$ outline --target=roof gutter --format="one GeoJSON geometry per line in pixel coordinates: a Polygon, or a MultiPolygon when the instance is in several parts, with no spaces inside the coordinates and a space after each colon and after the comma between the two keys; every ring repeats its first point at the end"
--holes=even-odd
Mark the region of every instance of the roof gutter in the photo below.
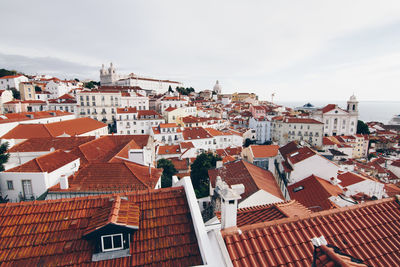
{"type": "Polygon", "coordinates": [[[233,266],[229,256],[224,253],[228,253],[223,240],[219,239],[217,235],[212,235],[213,233],[208,234],[204,223],[190,177],[187,176],[179,180],[176,176],[173,176],[173,187],[183,186],[185,191],[187,201],[190,211],[192,219],[193,225],[196,235],[199,248],[202,258],[203,262],[203,266],[224,266],[228,267],[233,266]],[[215,249],[217,246],[219,249],[217,252],[215,249]]]}

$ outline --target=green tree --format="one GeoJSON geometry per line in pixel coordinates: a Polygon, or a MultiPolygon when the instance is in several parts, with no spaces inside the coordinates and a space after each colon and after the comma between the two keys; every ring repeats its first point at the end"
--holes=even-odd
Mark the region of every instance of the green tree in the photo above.
{"type": "Polygon", "coordinates": [[[161,179],[161,184],[162,188],[171,187],[172,185],[172,176],[177,173],[177,171],[171,161],[167,159],[159,159],[157,163],[157,168],[162,168],[163,170],[162,176],[161,179]]]}
{"type": "Polygon", "coordinates": [[[209,181],[208,170],[216,167],[216,162],[222,159],[218,156],[211,153],[201,153],[196,159],[191,166],[191,174],[190,174],[192,182],[197,198],[205,197],[209,195],[209,181]]]}
{"type": "Polygon", "coordinates": [[[357,134],[370,134],[370,132],[367,123],[366,125],[363,121],[359,120],[358,119],[357,126],[357,134]]]}
{"type": "Polygon", "coordinates": [[[14,70],[0,69],[0,77],[15,75],[17,74],[17,71],[14,70]]]}
{"type": "Polygon", "coordinates": [[[0,171],[4,171],[5,170],[4,165],[8,160],[10,155],[7,153],[8,147],[8,142],[7,142],[0,145],[0,171]]]}
{"type": "Polygon", "coordinates": [[[95,87],[96,83],[92,81],[88,81],[90,82],[85,83],[84,87],[90,89],[96,88],[95,87]]]}
{"type": "Polygon", "coordinates": [[[35,92],[41,92],[42,90],[42,88],[41,87],[36,85],[35,88],[35,92]]]}
{"type": "Polygon", "coordinates": [[[254,144],[254,141],[250,140],[252,139],[246,138],[243,146],[246,147],[251,146],[249,145],[254,144]]]}
{"type": "Polygon", "coordinates": [[[189,95],[190,93],[195,91],[193,87],[186,88],[182,87],[178,87],[176,88],[177,92],[178,92],[183,95],[189,95]]]}
{"type": "Polygon", "coordinates": [[[19,100],[21,99],[20,94],[20,93],[17,89],[13,87],[14,88],[10,88],[10,89],[12,92],[14,99],[18,99],[19,100]]]}

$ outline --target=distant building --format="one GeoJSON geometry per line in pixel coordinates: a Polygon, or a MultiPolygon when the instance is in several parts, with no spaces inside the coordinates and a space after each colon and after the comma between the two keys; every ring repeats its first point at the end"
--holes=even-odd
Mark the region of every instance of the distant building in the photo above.
{"type": "Polygon", "coordinates": [[[128,75],[121,75],[117,74],[116,70],[112,63],[110,63],[110,68],[106,69],[103,64],[100,70],[100,82],[102,86],[109,86],[113,85],[124,86],[137,86],[145,90],[154,91],[158,93],[163,93],[167,91],[170,86],[173,90],[177,87],[182,87],[183,85],[182,83],[175,81],[165,80],[150,78],[142,77],[132,73],[128,75]]]}
{"type": "Polygon", "coordinates": [[[19,84],[22,82],[28,82],[28,78],[23,75],[19,74],[17,75],[13,75],[0,77],[0,90],[9,90],[13,88],[14,88],[17,90],[19,90],[19,84]]]}
{"type": "Polygon", "coordinates": [[[311,117],[325,124],[323,130],[325,136],[346,135],[352,135],[356,134],[357,129],[358,115],[358,102],[355,96],[353,94],[347,102],[347,109],[345,110],[340,108],[335,104],[330,104],[312,113],[311,117]]]}
{"type": "Polygon", "coordinates": [[[220,85],[218,80],[217,79],[216,83],[213,88],[213,92],[218,95],[220,95],[222,93],[222,89],[221,85],[220,85]]]}

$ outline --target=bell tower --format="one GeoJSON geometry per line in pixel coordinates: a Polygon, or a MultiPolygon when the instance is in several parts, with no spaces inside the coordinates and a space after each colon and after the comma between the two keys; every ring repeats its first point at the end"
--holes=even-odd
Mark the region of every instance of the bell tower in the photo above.
{"type": "Polygon", "coordinates": [[[358,102],[354,94],[353,94],[347,102],[347,111],[351,114],[358,114],[358,102]]]}

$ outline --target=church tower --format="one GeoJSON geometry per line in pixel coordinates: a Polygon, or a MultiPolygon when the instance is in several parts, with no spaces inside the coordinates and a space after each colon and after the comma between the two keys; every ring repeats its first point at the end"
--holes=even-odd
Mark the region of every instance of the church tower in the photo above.
{"type": "Polygon", "coordinates": [[[107,69],[104,68],[104,64],[103,63],[102,68],[100,71],[100,79],[101,85],[114,85],[114,83],[118,80],[118,76],[112,63],[110,63],[110,67],[107,69]]]}
{"type": "Polygon", "coordinates": [[[351,114],[358,114],[358,102],[354,94],[353,94],[347,102],[347,111],[351,114]]]}

